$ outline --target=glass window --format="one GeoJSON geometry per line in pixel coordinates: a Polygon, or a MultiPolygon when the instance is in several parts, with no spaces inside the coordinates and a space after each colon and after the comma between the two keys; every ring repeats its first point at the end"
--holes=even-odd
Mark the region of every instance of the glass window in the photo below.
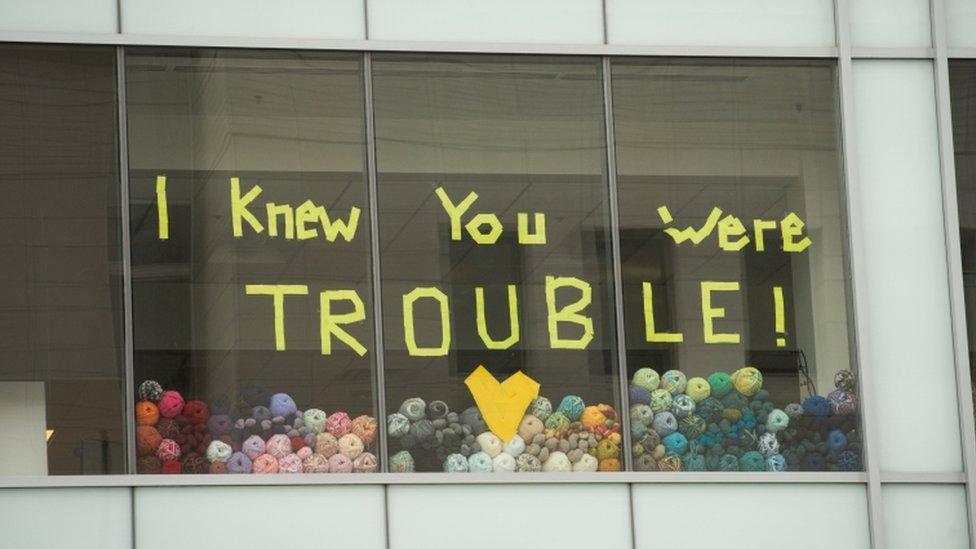
{"type": "Polygon", "coordinates": [[[377,149],[379,217],[384,319],[386,399],[391,471],[577,471],[616,470],[621,467],[612,283],[601,64],[596,58],[498,56],[408,55],[383,54],[373,57],[377,149]]]}
{"type": "Polygon", "coordinates": [[[122,296],[118,157],[117,152],[115,52],[113,48],[26,46],[0,44],[0,254],[0,324],[0,429],[7,443],[0,447],[0,475],[24,475],[121,473],[125,471],[122,296]]]}
{"type": "MultiPolygon", "coordinates": [[[[976,60],[951,60],[949,67],[954,153],[960,233],[961,251],[971,378],[976,381],[976,60]]],[[[976,402],[976,385],[974,385],[973,397],[976,402]]]]}
{"type": "Polygon", "coordinates": [[[126,67],[130,167],[134,337],[138,470],[142,473],[227,473],[371,472],[377,469],[372,326],[366,315],[371,310],[369,214],[364,174],[364,110],[362,55],[317,52],[147,49],[127,51],[126,67]]]}
{"type": "Polygon", "coordinates": [[[849,471],[861,469],[861,447],[849,324],[839,152],[834,61],[762,60],[626,59],[613,62],[613,98],[618,168],[621,253],[634,460],[637,470],[849,471]]]}

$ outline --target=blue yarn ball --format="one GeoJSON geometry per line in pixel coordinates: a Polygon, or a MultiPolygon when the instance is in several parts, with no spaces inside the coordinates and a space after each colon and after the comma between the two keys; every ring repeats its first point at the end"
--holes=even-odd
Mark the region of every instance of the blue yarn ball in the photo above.
{"type": "Polygon", "coordinates": [[[673,414],[669,412],[662,412],[655,415],[652,423],[652,427],[654,430],[662,439],[667,436],[676,431],[678,427],[677,420],[673,414]]]}
{"type": "Polygon", "coordinates": [[[717,399],[713,397],[709,397],[696,405],[696,413],[708,423],[714,423],[720,420],[725,406],[717,399]]]}
{"type": "Polygon", "coordinates": [[[643,404],[646,405],[650,403],[650,393],[646,388],[635,386],[631,386],[629,389],[629,399],[631,405],[643,404]]]}
{"type": "Polygon", "coordinates": [[[850,450],[846,450],[839,453],[836,460],[838,470],[843,471],[857,471],[861,470],[861,463],[860,456],[855,452],[850,450]]]}
{"type": "Polygon", "coordinates": [[[831,406],[829,401],[823,397],[818,395],[814,395],[804,399],[802,406],[804,411],[804,415],[808,415],[817,418],[825,418],[829,416],[831,411],[831,406]]]}
{"type": "Polygon", "coordinates": [[[293,415],[297,410],[296,404],[292,397],[284,393],[279,393],[272,396],[269,408],[273,417],[284,417],[286,418],[293,415]]]}
{"type": "Polygon", "coordinates": [[[467,458],[469,471],[473,473],[486,472],[491,472],[493,469],[493,464],[492,459],[486,452],[476,452],[467,458]]]}
{"type": "Polygon", "coordinates": [[[848,443],[847,438],[841,430],[832,430],[827,437],[827,447],[836,452],[840,452],[846,450],[848,443]]]}
{"type": "Polygon", "coordinates": [[[809,452],[801,459],[800,468],[803,471],[823,471],[826,467],[826,460],[821,454],[814,452],[809,452]]]}
{"type": "Polygon", "coordinates": [[[581,397],[574,395],[568,395],[563,398],[558,408],[557,412],[562,414],[574,422],[579,420],[585,407],[585,403],[581,397]]]}
{"type": "Polygon", "coordinates": [[[735,455],[729,454],[724,454],[720,459],[718,466],[718,470],[725,472],[731,472],[739,470],[739,459],[735,455]]]}
{"type": "Polygon", "coordinates": [[[469,467],[467,458],[461,454],[455,453],[447,456],[443,466],[444,471],[450,473],[465,473],[469,471],[469,467]]]}
{"type": "Polygon", "coordinates": [[[781,472],[787,470],[787,461],[783,455],[777,453],[769,455],[766,459],[766,470],[772,472],[781,472]]]}
{"type": "Polygon", "coordinates": [[[688,441],[686,437],[679,432],[673,432],[662,439],[662,443],[665,447],[668,454],[681,455],[687,451],[688,445],[688,441]]]}

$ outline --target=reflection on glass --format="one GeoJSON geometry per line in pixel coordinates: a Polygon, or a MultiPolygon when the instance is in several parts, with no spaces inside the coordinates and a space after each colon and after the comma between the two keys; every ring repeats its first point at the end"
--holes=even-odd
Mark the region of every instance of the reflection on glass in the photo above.
{"type": "Polygon", "coordinates": [[[281,51],[139,50],[127,54],[135,358],[138,469],[144,473],[227,473],[368,472],[377,470],[371,323],[365,319],[371,308],[368,215],[364,171],[363,79],[360,55],[281,51]]]}
{"type": "Polygon", "coordinates": [[[613,62],[613,97],[618,168],[621,252],[634,459],[637,470],[752,471],[850,471],[862,469],[856,391],[850,346],[841,187],[837,143],[834,63],[825,61],[626,60],[613,62]]]}
{"type": "Polygon", "coordinates": [[[622,461],[615,357],[601,69],[599,60],[513,56],[376,55],[373,62],[378,173],[379,227],[383,292],[386,390],[391,471],[587,471],[620,469],[622,461]],[[535,400],[532,382],[517,375],[500,388],[492,384],[520,372],[541,385],[535,400]],[[520,390],[512,386],[520,378],[524,383],[520,390]]]}
{"type": "MultiPolygon", "coordinates": [[[[954,149],[961,246],[961,253],[970,356],[970,377],[976,381],[976,62],[969,60],[952,60],[949,67],[954,149]]],[[[976,401],[976,385],[972,394],[976,401]]]]}
{"type": "Polygon", "coordinates": [[[0,324],[0,430],[6,443],[0,446],[0,475],[90,474],[124,473],[124,404],[118,175],[114,48],[26,46],[0,45],[0,254],[0,324]]]}

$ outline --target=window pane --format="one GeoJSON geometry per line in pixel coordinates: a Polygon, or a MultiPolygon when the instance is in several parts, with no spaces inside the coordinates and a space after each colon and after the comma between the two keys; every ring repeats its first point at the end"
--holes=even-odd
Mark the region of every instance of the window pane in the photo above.
{"type": "Polygon", "coordinates": [[[848,323],[847,278],[837,140],[834,63],[829,61],[649,60],[615,61],[613,79],[617,147],[622,269],[636,469],[645,470],[859,470],[861,465],[859,425],[848,323]]]}
{"type": "Polygon", "coordinates": [[[384,314],[386,394],[392,470],[446,471],[485,470],[613,470],[620,467],[615,358],[601,70],[599,59],[498,56],[377,55],[374,62],[379,214],[384,314]],[[464,381],[482,364],[499,382],[520,371],[541,385],[541,398],[528,407],[533,387],[520,392],[508,384],[492,393],[490,378],[475,400],[464,381]]]}
{"type": "Polygon", "coordinates": [[[363,78],[360,55],[282,51],[138,50],[127,55],[135,356],[139,461],[139,472],[284,472],[369,471],[376,470],[372,333],[366,314],[371,309],[368,217],[364,170],[363,78]]]}
{"type": "Polygon", "coordinates": [[[124,427],[123,342],[117,154],[115,54],[112,48],[57,47],[5,45],[0,46],[0,249],[0,321],[3,327],[0,342],[0,430],[8,441],[0,451],[0,475],[124,473],[124,427]]]}

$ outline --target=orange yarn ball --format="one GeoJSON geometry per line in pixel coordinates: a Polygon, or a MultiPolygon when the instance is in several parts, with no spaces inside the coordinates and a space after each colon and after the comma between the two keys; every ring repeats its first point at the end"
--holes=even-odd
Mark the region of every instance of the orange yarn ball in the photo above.
{"type": "Polygon", "coordinates": [[[617,459],[611,458],[600,460],[598,471],[605,472],[620,471],[622,467],[621,466],[621,462],[617,459]]]}
{"type": "Polygon", "coordinates": [[[209,474],[227,474],[228,470],[225,462],[215,461],[210,463],[209,468],[209,474]]]}
{"type": "Polygon", "coordinates": [[[150,426],[155,425],[158,421],[160,416],[158,406],[150,401],[139,401],[135,406],[135,416],[138,425],[145,425],[150,426]]]}
{"type": "Polygon", "coordinates": [[[136,432],[137,451],[139,456],[149,455],[153,455],[160,444],[162,440],[162,436],[154,427],[147,425],[138,425],[136,432]]]}
{"type": "Polygon", "coordinates": [[[587,406],[584,410],[581,416],[580,420],[583,425],[587,427],[595,427],[599,425],[603,425],[607,420],[607,418],[598,406],[587,406]]]}

